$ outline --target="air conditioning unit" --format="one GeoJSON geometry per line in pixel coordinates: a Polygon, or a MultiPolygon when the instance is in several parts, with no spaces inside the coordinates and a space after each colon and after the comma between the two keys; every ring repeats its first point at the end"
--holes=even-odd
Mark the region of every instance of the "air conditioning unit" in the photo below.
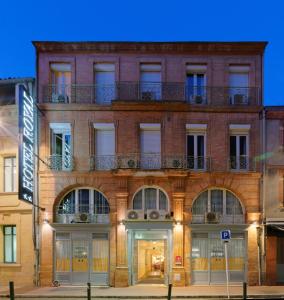
{"type": "Polygon", "coordinates": [[[68,96],[63,94],[54,94],[56,93],[52,94],[52,102],[57,103],[64,103],[68,102],[68,96]]]}
{"type": "Polygon", "coordinates": [[[164,210],[154,210],[148,209],[147,212],[147,219],[150,220],[164,220],[168,218],[168,212],[164,210]]]}
{"type": "Polygon", "coordinates": [[[144,210],[128,210],[127,213],[127,219],[130,220],[144,220],[144,210]]]}
{"type": "Polygon", "coordinates": [[[219,223],[220,219],[220,215],[218,213],[214,212],[206,212],[205,215],[205,223],[210,224],[215,224],[219,223]]]}
{"type": "Polygon", "coordinates": [[[148,101],[150,100],[154,100],[155,96],[153,92],[147,91],[143,92],[142,91],[141,96],[142,100],[148,101]]]}
{"type": "Polygon", "coordinates": [[[198,104],[202,104],[203,102],[203,96],[201,95],[196,95],[194,98],[195,103],[198,104]]]}
{"type": "Polygon", "coordinates": [[[247,99],[246,95],[242,94],[235,94],[233,97],[233,104],[242,105],[247,103],[247,99]]]}
{"type": "Polygon", "coordinates": [[[128,159],[130,160],[127,160],[127,168],[131,168],[131,169],[139,167],[138,166],[137,160],[132,159],[128,159]]]}
{"type": "Polygon", "coordinates": [[[74,222],[77,223],[90,223],[90,217],[88,213],[79,213],[75,215],[75,217],[74,222]]]}
{"type": "Polygon", "coordinates": [[[182,163],[180,159],[173,159],[171,165],[171,167],[177,169],[182,167],[182,163]]]}

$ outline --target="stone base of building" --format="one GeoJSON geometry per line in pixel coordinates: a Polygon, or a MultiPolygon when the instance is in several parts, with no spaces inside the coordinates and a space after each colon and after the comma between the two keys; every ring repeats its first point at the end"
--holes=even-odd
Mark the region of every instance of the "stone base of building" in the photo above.
{"type": "Polygon", "coordinates": [[[174,267],[172,270],[172,282],[173,286],[180,287],[185,286],[186,284],[186,275],[184,267],[174,267]]]}
{"type": "Polygon", "coordinates": [[[117,267],[115,271],[115,275],[114,286],[117,287],[127,287],[128,285],[128,267],[117,267]]]}

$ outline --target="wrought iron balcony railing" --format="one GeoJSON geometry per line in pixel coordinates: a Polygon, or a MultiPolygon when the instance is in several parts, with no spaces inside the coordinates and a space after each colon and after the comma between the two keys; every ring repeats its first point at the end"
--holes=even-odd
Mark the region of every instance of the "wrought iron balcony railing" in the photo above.
{"type": "Polygon", "coordinates": [[[261,105],[260,90],[258,87],[228,87],[192,86],[182,83],[177,83],[165,82],[161,83],[153,82],[117,82],[114,84],[107,84],[103,85],[87,84],[57,85],[47,85],[42,87],[42,101],[48,103],[70,103],[93,104],[104,104],[109,105],[115,101],[143,101],[147,102],[156,101],[174,101],[186,103],[194,105],[217,105],[215,106],[230,105],[240,106],[245,105],[261,105]]]}
{"type": "Polygon", "coordinates": [[[228,169],[232,171],[255,171],[256,169],[256,164],[255,160],[250,157],[246,155],[241,155],[239,156],[231,156],[228,160],[228,169]]]}
{"type": "Polygon", "coordinates": [[[47,157],[47,163],[49,167],[51,170],[62,171],[72,171],[74,166],[74,163],[73,156],[67,155],[65,156],[54,154],[47,157]]]}
{"type": "Polygon", "coordinates": [[[123,169],[179,169],[197,171],[210,171],[211,167],[210,158],[208,157],[195,157],[183,155],[161,155],[156,153],[152,154],[146,153],[148,154],[140,154],[116,155],[106,155],[92,156],[91,159],[90,170],[100,170],[123,169]]]}
{"type": "Polygon", "coordinates": [[[96,156],[91,156],[90,161],[90,169],[93,170],[106,170],[117,169],[117,157],[114,155],[94,155],[96,156]]]}
{"type": "Polygon", "coordinates": [[[88,205],[78,205],[76,208],[75,205],[70,204],[66,205],[63,204],[56,207],[55,218],[55,223],[67,224],[78,223],[95,223],[106,224],[110,222],[109,213],[107,212],[108,208],[102,208],[100,212],[96,212],[88,205]]]}

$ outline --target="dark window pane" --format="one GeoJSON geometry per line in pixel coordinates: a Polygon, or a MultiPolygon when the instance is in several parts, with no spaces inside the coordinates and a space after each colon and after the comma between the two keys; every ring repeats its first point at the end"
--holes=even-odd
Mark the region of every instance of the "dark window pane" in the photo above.
{"type": "Polygon", "coordinates": [[[187,138],[187,155],[190,156],[194,156],[194,136],[192,135],[188,135],[187,138]]]}
{"type": "Polygon", "coordinates": [[[247,142],[246,144],[247,137],[245,136],[240,136],[240,155],[246,155],[247,153],[247,142]]]}
{"type": "Polygon", "coordinates": [[[154,188],[146,188],[145,191],[145,209],[147,212],[147,209],[157,209],[156,205],[157,197],[157,190],[154,188]]]}
{"type": "Polygon", "coordinates": [[[138,192],[135,196],[133,200],[133,209],[135,209],[139,210],[143,208],[142,205],[142,190],[138,192]]]}
{"type": "Polygon", "coordinates": [[[221,214],[223,213],[223,190],[211,190],[211,212],[217,212],[221,214]]]}
{"type": "Polygon", "coordinates": [[[75,191],[71,191],[73,192],[68,193],[61,202],[58,209],[58,213],[61,214],[74,214],[75,212],[75,191]]]}
{"type": "Polygon", "coordinates": [[[98,191],[94,191],[94,214],[108,214],[110,209],[109,206],[107,199],[99,192],[98,191]]]}
{"type": "Polygon", "coordinates": [[[89,190],[87,189],[81,189],[79,190],[78,191],[78,196],[79,212],[82,213],[88,213],[89,211],[89,190]]]}
{"type": "Polygon", "coordinates": [[[236,156],[236,136],[230,136],[230,156],[236,156]]]}

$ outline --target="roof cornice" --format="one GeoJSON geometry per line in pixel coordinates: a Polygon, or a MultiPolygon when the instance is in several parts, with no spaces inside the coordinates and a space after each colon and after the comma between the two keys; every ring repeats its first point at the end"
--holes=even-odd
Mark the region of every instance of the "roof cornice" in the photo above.
{"type": "Polygon", "coordinates": [[[249,55],[254,54],[263,54],[263,53],[268,42],[263,41],[253,42],[174,42],[128,42],[124,41],[114,42],[109,41],[99,42],[92,42],[88,41],[82,42],[47,41],[46,41],[32,41],[33,44],[38,52],[86,52],[109,53],[158,53],[165,54],[169,53],[178,54],[218,54],[222,55],[227,54],[249,55]]]}

